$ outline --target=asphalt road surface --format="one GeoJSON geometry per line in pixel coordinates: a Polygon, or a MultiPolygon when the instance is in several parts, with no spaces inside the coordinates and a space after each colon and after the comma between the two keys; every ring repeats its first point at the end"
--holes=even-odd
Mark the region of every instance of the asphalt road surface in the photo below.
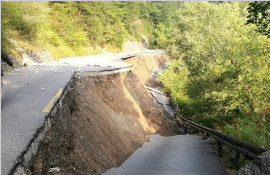
{"type": "Polygon", "coordinates": [[[54,95],[58,92],[60,88],[64,88],[76,70],[97,72],[103,70],[110,70],[114,68],[123,68],[131,66],[124,62],[123,59],[129,57],[141,54],[163,53],[163,50],[145,50],[143,51],[113,54],[102,54],[90,56],[64,58],[50,63],[41,63],[29,66],[25,68],[18,68],[11,72],[5,74],[3,78],[3,91],[1,101],[1,175],[7,175],[15,164],[17,157],[21,155],[37,130],[39,128],[43,125],[47,112],[42,112],[54,95]]]}
{"type": "MultiPolygon", "coordinates": [[[[160,175],[226,175],[226,171],[222,162],[215,152],[215,148],[210,144],[203,140],[201,136],[191,135],[181,135],[169,137],[164,137],[157,135],[151,135],[150,138],[151,141],[146,143],[140,148],[133,153],[123,164],[116,168],[113,168],[107,171],[104,175],[147,175],[151,174],[160,175]]],[[[170,99],[156,89],[146,86],[154,98],[156,102],[160,104],[166,112],[171,119],[174,119],[174,114],[170,99]]]]}
{"type": "Polygon", "coordinates": [[[202,140],[200,136],[190,135],[181,135],[169,137],[164,137],[157,135],[151,135],[150,137],[151,141],[146,143],[140,148],[135,151],[121,166],[117,168],[113,168],[107,171],[104,175],[151,175],[149,174],[158,175],[226,175],[226,171],[221,160],[219,158],[214,150],[215,150],[212,145],[202,140]]]}

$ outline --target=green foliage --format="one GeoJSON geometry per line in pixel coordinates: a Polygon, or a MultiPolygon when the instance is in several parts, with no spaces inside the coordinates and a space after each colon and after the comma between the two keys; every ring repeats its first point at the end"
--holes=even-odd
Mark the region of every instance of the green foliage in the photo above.
{"type": "Polygon", "coordinates": [[[247,24],[255,24],[257,27],[256,31],[260,32],[260,33],[265,35],[269,37],[267,38],[270,38],[270,2],[264,1],[259,1],[261,2],[254,1],[249,4],[248,10],[249,14],[248,17],[247,24]]]}
{"type": "Polygon", "coordinates": [[[257,145],[269,147],[268,146],[270,143],[270,133],[266,131],[268,130],[269,132],[269,127],[270,121],[268,116],[268,122],[262,122],[261,120],[261,116],[255,116],[255,115],[251,117],[238,118],[235,120],[238,125],[238,126],[231,124],[226,125],[224,128],[224,132],[234,137],[250,143],[256,143],[257,145]]]}
{"type": "Polygon", "coordinates": [[[10,44],[7,39],[17,40],[23,43],[21,47],[33,50],[41,48],[50,50],[55,57],[89,54],[93,52],[94,48],[99,46],[113,50],[120,50],[125,40],[141,40],[146,42],[145,38],[147,37],[153,47],[165,47],[168,40],[170,31],[172,28],[172,18],[176,16],[177,2],[126,2],[122,1],[92,2],[88,1],[68,2],[55,2],[2,2],[1,13],[2,11],[2,28],[1,32],[3,35],[2,39],[4,47],[8,48],[10,44]]]}
{"type": "Polygon", "coordinates": [[[237,2],[223,3],[195,2],[184,2],[179,12],[178,21],[178,30],[171,45],[175,48],[167,47],[172,55],[176,50],[180,50],[184,53],[184,57],[173,56],[177,60],[172,60],[169,65],[169,68],[162,73],[159,78],[181,108],[183,114],[202,124],[214,127],[216,129],[230,131],[229,134],[252,143],[269,147],[266,140],[270,129],[266,122],[269,121],[269,111],[264,113],[261,111],[267,111],[270,103],[270,55],[269,51],[270,47],[270,40],[265,36],[255,34],[256,25],[245,25],[247,13],[245,4],[237,2]],[[256,132],[249,134],[257,126],[256,132]],[[258,123],[265,127],[258,128],[258,123]]]}
{"type": "Polygon", "coordinates": [[[167,40],[169,35],[169,31],[163,23],[159,23],[156,28],[155,30],[154,28],[154,37],[155,35],[157,45],[158,45],[163,48],[166,46],[167,40]]]}

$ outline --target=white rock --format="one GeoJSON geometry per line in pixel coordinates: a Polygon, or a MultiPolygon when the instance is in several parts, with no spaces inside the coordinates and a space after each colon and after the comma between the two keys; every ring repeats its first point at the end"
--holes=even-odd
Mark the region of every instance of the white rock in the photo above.
{"type": "Polygon", "coordinates": [[[60,168],[59,167],[55,167],[53,168],[49,168],[49,171],[47,172],[60,172],[60,168]]]}

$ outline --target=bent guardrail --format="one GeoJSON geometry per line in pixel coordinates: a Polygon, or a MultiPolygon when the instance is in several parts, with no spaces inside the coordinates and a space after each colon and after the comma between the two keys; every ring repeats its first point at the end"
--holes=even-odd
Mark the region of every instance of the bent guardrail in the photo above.
{"type": "Polygon", "coordinates": [[[247,158],[252,159],[256,159],[257,156],[262,153],[268,150],[245,142],[241,141],[231,137],[220,132],[204,126],[200,125],[189,120],[181,116],[177,108],[175,111],[175,112],[178,117],[176,117],[176,121],[179,125],[178,121],[179,122],[178,120],[182,120],[184,123],[184,125],[188,125],[201,131],[208,134],[218,141],[217,143],[218,145],[218,151],[219,155],[221,155],[222,149],[222,144],[224,144],[226,145],[237,152],[236,158],[239,159],[241,153],[247,158]]]}

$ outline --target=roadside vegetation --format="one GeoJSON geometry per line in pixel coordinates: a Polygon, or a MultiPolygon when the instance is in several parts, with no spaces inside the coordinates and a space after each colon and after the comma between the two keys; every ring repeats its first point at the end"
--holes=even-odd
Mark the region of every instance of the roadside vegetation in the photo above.
{"type": "Polygon", "coordinates": [[[263,2],[263,8],[268,5],[268,10],[262,10],[263,14],[257,13],[262,6],[257,2],[249,4],[245,2],[216,3],[204,2],[184,2],[178,12],[177,21],[177,33],[167,48],[173,59],[168,64],[168,68],[160,74],[159,79],[163,84],[166,90],[170,92],[174,103],[177,103],[183,116],[187,117],[205,126],[211,127],[236,138],[244,141],[268,148],[270,148],[270,52],[269,23],[270,15],[269,8],[270,4],[263,2]],[[257,22],[260,20],[265,22],[257,22]]]}
{"type": "Polygon", "coordinates": [[[2,42],[1,46],[9,53],[15,53],[19,51],[14,47],[20,47],[28,51],[39,50],[49,50],[55,58],[78,55],[84,55],[98,52],[98,47],[111,51],[121,51],[122,43],[127,40],[136,41],[141,41],[148,44],[153,48],[162,48],[173,26],[171,26],[173,19],[176,15],[176,12],[179,2],[121,2],[117,1],[111,2],[69,2],[55,2],[1,2],[1,9],[2,17],[1,26],[2,42]]]}

